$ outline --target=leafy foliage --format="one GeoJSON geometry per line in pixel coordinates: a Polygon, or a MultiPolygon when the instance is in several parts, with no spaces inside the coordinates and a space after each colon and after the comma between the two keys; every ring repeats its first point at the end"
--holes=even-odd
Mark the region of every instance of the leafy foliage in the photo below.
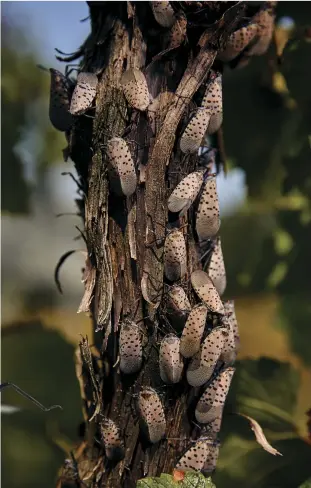
{"type": "Polygon", "coordinates": [[[147,478],[137,481],[137,488],[173,488],[177,486],[180,488],[216,488],[211,479],[212,478],[205,478],[202,474],[198,473],[186,473],[184,479],[177,482],[172,475],[167,474],[163,474],[159,477],[147,478]]]}
{"type": "Polygon", "coordinates": [[[297,372],[288,363],[280,363],[267,358],[262,358],[258,360],[246,360],[239,362],[230,392],[228,405],[221,434],[223,442],[215,476],[215,482],[217,486],[232,486],[262,488],[269,486],[297,486],[305,479],[308,474],[309,465],[307,460],[310,456],[311,450],[310,446],[299,438],[294,420],[294,412],[296,407],[299,378],[297,372]],[[273,456],[264,451],[256,442],[254,435],[250,429],[247,420],[232,413],[239,412],[250,416],[257,420],[263,428],[268,441],[284,456],[273,456]],[[290,460],[295,469],[290,472],[286,468],[290,460]]]}

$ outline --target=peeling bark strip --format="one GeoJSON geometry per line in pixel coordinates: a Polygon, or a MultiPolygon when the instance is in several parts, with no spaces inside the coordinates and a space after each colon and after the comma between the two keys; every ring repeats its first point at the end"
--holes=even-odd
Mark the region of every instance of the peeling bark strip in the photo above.
{"type": "MultiPolygon", "coordinates": [[[[63,153],[74,161],[84,195],[84,218],[87,255],[83,280],[85,288],[78,312],[91,312],[95,333],[90,344],[96,343],[101,355],[96,359],[87,339],[83,337],[76,353],[76,372],[80,387],[86,431],[85,439],[65,464],[57,487],[134,488],[140,478],[173,472],[175,465],[182,470],[200,470],[205,474],[215,470],[219,447],[217,438],[222,418],[222,411],[230,381],[228,376],[238,348],[238,331],[232,302],[223,303],[220,296],[225,287],[225,274],[220,244],[215,249],[215,238],[220,226],[216,185],[210,178],[210,166],[190,147],[183,154],[180,141],[192,117],[202,105],[211,117],[210,123],[197,119],[199,137],[195,137],[195,149],[204,144],[204,133],[212,133],[222,123],[222,62],[215,60],[219,50],[225,52],[227,39],[261,8],[249,6],[247,2],[211,2],[89,2],[92,32],[78,52],[63,61],[70,62],[83,56],[75,89],[54,96],[55,113],[52,122],[65,132],[69,144],[63,153]],[[72,117],[69,113],[69,102],[73,90],[75,95],[72,117]],[[203,267],[208,273],[200,269],[204,256],[209,256],[203,267]],[[218,84],[211,90],[216,75],[218,84]]],[[[67,86],[67,79],[60,74],[61,86],[67,86]]]]}
{"type": "Polygon", "coordinates": [[[146,250],[144,271],[149,275],[147,292],[150,300],[158,307],[161,300],[163,285],[163,268],[162,249],[160,249],[155,241],[155,235],[157,240],[165,237],[165,227],[167,215],[167,206],[163,204],[166,196],[166,184],[165,179],[166,167],[169,161],[175,140],[175,134],[179,122],[186,108],[193,96],[200,86],[206,76],[215,58],[217,51],[213,50],[207,48],[207,35],[203,34],[205,42],[192,64],[186,71],[176,91],[175,96],[165,118],[148,162],[145,195],[147,223],[146,232],[146,242],[148,246],[146,250]]]}

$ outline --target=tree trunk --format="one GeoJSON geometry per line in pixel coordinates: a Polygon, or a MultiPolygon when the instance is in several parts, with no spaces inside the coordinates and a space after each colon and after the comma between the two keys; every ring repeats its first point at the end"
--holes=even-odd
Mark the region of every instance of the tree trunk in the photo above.
{"type": "MultiPolygon", "coordinates": [[[[66,155],[72,159],[79,175],[83,198],[77,202],[84,219],[84,232],[88,255],[84,274],[85,292],[79,311],[90,312],[94,325],[94,338],[82,339],[76,358],[76,368],[81,390],[86,428],[85,439],[64,467],[57,486],[135,487],[138,479],[172,472],[181,455],[202,432],[195,422],[193,405],[198,392],[189,386],[184,378],[178,384],[167,385],[161,380],[159,370],[159,346],[161,339],[173,329],[180,335],[181,329],[176,328],[177,320],[169,307],[168,292],[172,286],[164,277],[163,253],[165,236],[171,228],[177,227],[182,230],[187,246],[187,274],[178,284],[186,291],[192,307],[199,302],[190,286],[190,274],[203,266],[195,228],[195,212],[191,209],[182,219],[168,213],[167,198],[182,178],[198,168],[200,158],[197,153],[186,155],[181,152],[178,141],[210,78],[222,69],[222,64],[215,60],[218,50],[224,46],[228,37],[238,26],[249,7],[243,2],[173,2],[174,14],[178,20],[187,19],[187,35],[177,46],[167,50],[170,41],[168,28],[162,27],[155,20],[149,2],[89,2],[91,22],[91,34],[77,54],[66,61],[82,56],[80,71],[96,73],[99,79],[95,110],[74,118],[74,123],[68,136],[66,155]],[[138,180],[136,190],[130,197],[116,195],[111,188],[108,171],[107,142],[114,137],[121,137],[127,141],[135,164],[138,180]],[[147,441],[140,428],[137,397],[142,388],[150,386],[157,391],[164,406],[166,421],[166,438],[154,445],[147,441]],[[142,70],[146,76],[149,92],[154,99],[162,92],[170,91],[170,98],[163,97],[155,113],[135,110],[126,101],[120,81],[123,71],[134,68],[142,70]],[[138,373],[126,375],[119,371],[119,326],[127,319],[139,325],[143,346],[143,365],[138,373]],[[101,425],[107,417],[119,426],[124,443],[124,458],[117,462],[110,461],[101,442],[101,425]],[[101,358],[88,346],[95,343],[101,358]]],[[[212,249],[214,240],[210,240],[203,251],[212,249]]]]}

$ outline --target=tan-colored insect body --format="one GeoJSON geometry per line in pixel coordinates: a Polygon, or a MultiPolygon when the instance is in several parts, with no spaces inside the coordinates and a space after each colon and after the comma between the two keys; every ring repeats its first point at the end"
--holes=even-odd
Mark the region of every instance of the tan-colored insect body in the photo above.
{"type": "Polygon", "coordinates": [[[51,80],[50,91],[49,116],[51,122],[54,127],[58,130],[63,132],[68,131],[71,127],[73,122],[73,118],[69,111],[70,105],[70,91],[69,82],[67,78],[59,71],[54,69],[50,69],[51,80]]]}
{"type": "Polygon", "coordinates": [[[161,26],[166,27],[168,28],[172,26],[176,20],[175,14],[173,9],[169,1],[152,1],[150,2],[153,13],[156,20],[161,26]]]}
{"type": "Polygon", "coordinates": [[[259,38],[257,42],[250,48],[248,52],[248,56],[258,56],[262,55],[266,53],[268,49],[272,39],[274,27],[275,16],[273,12],[270,8],[264,8],[257,14],[253,18],[253,22],[256,22],[257,26],[257,34],[259,38]]]}
{"type": "Polygon", "coordinates": [[[150,102],[150,97],[147,82],[144,74],[140,70],[136,69],[129,69],[122,74],[121,81],[121,85],[123,89],[124,94],[130,106],[138,110],[142,111],[146,110],[150,102]]]}
{"type": "Polygon", "coordinates": [[[209,380],[214,370],[214,366],[206,366],[201,363],[201,350],[195,354],[191,361],[189,365],[186,373],[187,381],[192,387],[200,387],[209,380]]]}
{"type": "Polygon", "coordinates": [[[135,323],[130,321],[126,321],[121,324],[119,343],[120,365],[120,370],[125,374],[132,374],[137,372],[140,370],[142,363],[142,346],[139,328],[135,323]]]}
{"type": "Polygon", "coordinates": [[[258,28],[257,24],[253,23],[239,29],[232,34],[231,34],[229,38],[225,49],[219,53],[218,58],[223,61],[229,61],[233,59],[248,46],[251,41],[253,40],[257,33],[258,28]]]}
{"type": "Polygon", "coordinates": [[[195,416],[198,422],[203,423],[209,423],[213,421],[221,415],[235,369],[230,367],[221,372],[206,389],[200,399],[196,407],[195,412],[195,416]]]}
{"type": "Polygon", "coordinates": [[[118,194],[122,194],[129,196],[135,192],[137,183],[137,178],[134,163],[128,146],[125,140],[119,137],[114,137],[107,142],[107,153],[109,161],[109,176],[112,190],[118,194]]]}
{"type": "Polygon", "coordinates": [[[223,349],[223,347],[226,335],[226,329],[223,327],[216,327],[210,332],[204,340],[202,345],[201,356],[201,364],[207,367],[211,367],[214,369],[223,349]]]}
{"type": "Polygon", "coordinates": [[[198,194],[203,183],[203,171],[196,171],[191,173],[181,180],[174,190],[171,194],[168,200],[168,207],[169,211],[175,213],[179,212],[179,216],[185,215],[188,210],[195,200],[198,194]]]}
{"type": "Polygon", "coordinates": [[[212,281],[220,296],[222,296],[226,288],[227,281],[226,278],[226,273],[223,255],[222,250],[220,237],[218,237],[213,251],[208,269],[208,274],[212,281]]]}
{"type": "Polygon", "coordinates": [[[174,23],[169,34],[168,49],[173,49],[179,47],[184,41],[186,36],[187,28],[187,20],[186,16],[182,15],[179,16],[181,17],[177,19],[174,23]]]}
{"type": "Polygon", "coordinates": [[[173,312],[175,311],[180,313],[183,314],[190,312],[191,308],[191,306],[188,298],[185,291],[182,287],[174,285],[169,291],[168,294],[169,309],[173,312]]]}
{"type": "Polygon", "coordinates": [[[77,83],[73,92],[71,100],[70,109],[70,113],[73,115],[79,115],[84,113],[87,109],[91,107],[93,101],[96,95],[96,91],[98,82],[98,77],[93,73],[86,72],[82,72],[78,74],[77,83]]]}
{"type": "Polygon", "coordinates": [[[164,251],[164,270],[166,278],[172,281],[176,281],[184,277],[186,273],[187,267],[187,254],[185,240],[182,231],[176,229],[168,233],[168,234],[165,240],[164,251]]]}
{"type": "Polygon", "coordinates": [[[107,458],[112,461],[118,461],[124,458],[124,443],[121,437],[120,430],[114,421],[108,418],[104,418],[100,425],[101,434],[103,443],[104,444],[105,452],[107,458]]]}
{"type": "Polygon", "coordinates": [[[180,341],[180,352],[185,358],[189,358],[195,355],[200,349],[201,339],[203,335],[205,327],[208,310],[205,305],[200,304],[194,307],[191,311],[188,317],[184,328],[182,334],[180,341]]]}
{"type": "Polygon", "coordinates": [[[166,424],[165,416],[163,408],[162,403],[158,394],[154,389],[149,387],[144,387],[140,392],[138,398],[138,405],[142,426],[150,442],[154,444],[158,442],[165,436],[166,424]]]}
{"type": "Polygon", "coordinates": [[[224,308],[227,320],[228,320],[230,328],[232,328],[234,337],[235,347],[237,353],[240,347],[240,340],[239,335],[238,324],[235,311],[235,305],[233,300],[229,300],[229,301],[224,302],[224,308]]]}
{"type": "Polygon", "coordinates": [[[198,439],[194,445],[188,449],[178,462],[175,468],[177,470],[188,472],[188,471],[192,471],[197,472],[203,470],[204,466],[207,466],[208,459],[212,454],[214,442],[208,439],[198,439]]]}
{"type": "Polygon", "coordinates": [[[178,383],[181,379],[183,368],[183,363],[182,358],[179,351],[180,345],[180,341],[178,337],[172,334],[170,334],[163,338],[161,342],[159,357],[160,375],[163,382],[170,384],[178,383]]]}
{"type": "Polygon", "coordinates": [[[206,109],[202,106],[203,107],[198,108],[196,114],[192,117],[185,130],[180,140],[180,148],[183,153],[187,154],[191,154],[197,152],[208,129],[210,123],[211,117],[211,111],[206,109]]]}
{"type": "Polygon", "coordinates": [[[224,314],[224,308],[221,300],[218,293],[209,276],[205,272],[201,270],[197,270],[191,274],[191,282],[194,289],[197,294],[202,301],[211,312],[219,314],[224,314]]]}
{"type": "Polygon", "coordinates": [[[210,177],[205,181],[203,190],[200,199],[198,209],[196,216],[196,231],[198,235],[200,241],[205,241],[216,235],[220,227],[220,218],[219,203],[216,184],[216,177],[210,177]]]}
{"type": "Polygon", "coordinates": [[[206,133],[211,134],[215,133],[220,127],[222,123],[223,119],[223,109],[222,86],[222,76],[218,75],[208,86],[205,94],[202,101],[201,105],[207,112],[210,116],[210,119],[206,133]]]}

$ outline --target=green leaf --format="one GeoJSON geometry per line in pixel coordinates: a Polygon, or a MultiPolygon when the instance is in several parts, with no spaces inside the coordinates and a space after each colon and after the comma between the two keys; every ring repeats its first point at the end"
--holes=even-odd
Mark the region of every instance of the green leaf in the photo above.
{"type": "Polygon", "coordinates": [[[173,476],[168,474],[163,474],[159,477],[155,477],[142,479],[137,482],[137,488],[174,488],[178,486],[178,488],[216,488],[211,479],[212,478],[205,478],[202,474],[198,473],[193,473],[189,472],[191,473],[186,473],[185,477],[182,481],[178,481],[174,480],[173,476]]]}
{"type": "Polygon", "coordinates": [[[244,360],[239,363],[234,377],[229,399],[234,411],[246,414],[252,417],[260,423],[263,428],[267,427],[280,432],[296,430],[293,424],[293,415],[296,405],[296,400],[297,390],[299,383],[299,376],[289,363],[283,363],[267,358],[261,358],[258,360],[244,360]]]}

